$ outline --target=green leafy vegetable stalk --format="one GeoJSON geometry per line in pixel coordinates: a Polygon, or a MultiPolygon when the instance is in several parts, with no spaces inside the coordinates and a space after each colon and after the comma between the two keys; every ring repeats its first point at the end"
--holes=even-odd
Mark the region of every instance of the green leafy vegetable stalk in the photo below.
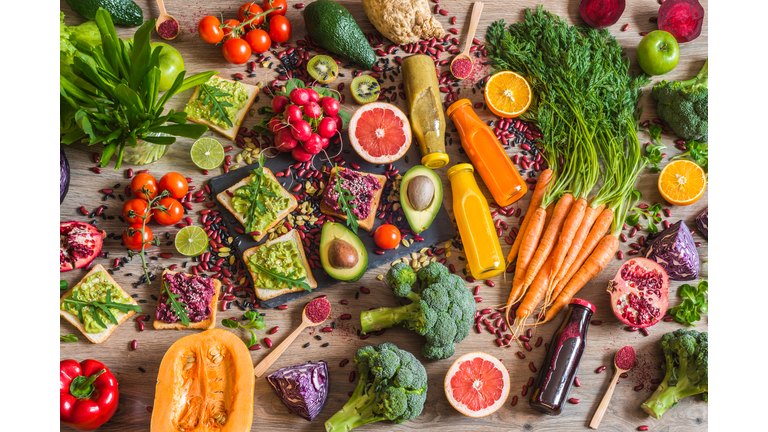
{"type": "Polygon", "coordinates": [[[678,295],[684,299],[680,305],[669,309],[669,313],[679,322],[686,325],[690,325],[696,327],[694,323],[701,320],[701,313],[708,313],[708,281],[702,280],[696,287],[686,284],[680,286],[677,291],[678,295]]]}
{"type": "Polygon", "coordinates": [[[229,319],[222,320],[222,326],[233,329],[237,329],[241,327],[250,333],[250,340],[247,346],[250,347],[257,343],[257,339],[255,333],[250,329],[253,328],[261,330],[266,327],[263,316],[259,316],[258,312],[252,311],[247,311],[244,315],[249,321],[247,324],[243,325],[236,321],[229,319]]]}
{"type": "Polygon", "coordinates": [[[73,291],[71,297],[64,298],[63,303],[73,305],[76,309],[79,321],[85,324],[84,313],[89,313],[92,315],[94,322],[104,329],[108,328],[98,312],[101,311],[107,316],[108,320],[115,325],[119,325],[119,322],[109,308],[113,308],[125,313],[131,311],[140,312],[141,308],[137,305],[131,304],[126,304],[112,301],[111,289],[107,289],[105,301],[86,301],[78,299],[77,291],[73,291]],[[89,310],[85,310],[86,306],[89,310]]]}

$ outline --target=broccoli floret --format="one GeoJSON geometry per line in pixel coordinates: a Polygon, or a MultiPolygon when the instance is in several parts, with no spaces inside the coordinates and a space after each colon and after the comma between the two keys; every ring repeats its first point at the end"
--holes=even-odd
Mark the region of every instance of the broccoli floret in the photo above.
{"type": "Polygon", "coordinates": [[[422,411],[427,392],[427,375],[423,366],[411,353],[401,350],[393,343],[386,342],[373,346],[362,347],[356,354],[354,360],[358,367],[360,379],[357,386],[349,400],[340,411],[333,415],[325,424],[326,432],[346,432],[361,425],[386,420],[399,424],[419,416],[422,411]]]}
{"type": "Polygon", "coordinates": [[[399,297],[407,297],[411,291],[411,286],[415,283],[417,278],[416,274],[409,264],[399,262],[392,266],[388,272],[386,278],[388,283],[399,297]]]}
{"type": "Polygon", "coordinates": [[[455,344],[464,340],[469,334],[476,309],[474,298],[466,287],[461,277],[449,273],[446,267],[440,263],[432,262],[418,271],[419,288],[418,293],[411,290],[410,284],[406,289],[402,285],[403,276],[411,266],[400,267],[398,263],[390,269],[386,277],[397,296],[409,298],[412,302],[404,306],[389,308],[384,307],[361,313],[362,332],[366,333],[391,327],[401,325],[426,337],[426,343],[421,352],[424,357],[435,360],[446,359],[455,353],[455,344]]]}
{"type": "Polygon", "coordinates": [[[704,401],[708,401],[708,333],[694,330],[681,329],[664,335],[659,342],[667,361],[664,366],[665,376],[662,382],[650,398],[643,403],[642,407],[648,414],[657,419],[661,417],[667,410],[675,406],[680,399],[701,393],[704,401]]]}
{"type": "Polygon", "coordinates": [[[658,102],[657,107],[658,116],[668,124],[678,136],[688,141],[693,140],[701,142],[708,142],[708,59],[697,76],[687,81],[670,81],[663,80],[652,88],[652,96],[658,102]]]}

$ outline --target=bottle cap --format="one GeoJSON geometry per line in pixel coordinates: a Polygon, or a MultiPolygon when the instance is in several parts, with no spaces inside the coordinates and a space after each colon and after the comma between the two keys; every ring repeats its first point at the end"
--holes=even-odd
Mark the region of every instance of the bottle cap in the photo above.
{"type": "Polygon", "coordinates": [[[424,155],[421,161],[422,165],[434,170],[442,167],[448,164],[449,160],[449,156],[443,152],[434,152],[424,155]]]}
{"type": "Polygon", "coordinates": [[[574,298],[568,303],[571,304],[575,304],[583,306],[588,308],[593,312],[591,313],[595,313],[596,309],[594,305],[587,301],[582,299],[574,298]]]}
{"type": "Polygon", "coordinates": [[[473,174],[474,170],[474,169],[473,165],[466,163],[461,163],[455,165],[449,169],[448,168],[447,175],[449,179],[458,172],[463,171],[468,171],[473,174]]]}
{"type": "Polygon", "coordinates": [[[455,110],[464,106],[468,105],[472,108],[472,102],[468,99],[464,98],[459,100],[455,102],[447,109],[446,114],[449,118],[455,110]]]}

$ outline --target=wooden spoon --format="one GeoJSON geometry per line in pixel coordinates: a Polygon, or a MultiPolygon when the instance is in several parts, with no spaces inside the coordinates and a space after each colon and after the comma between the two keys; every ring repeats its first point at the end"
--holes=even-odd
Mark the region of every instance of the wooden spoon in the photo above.
{"type": "Polygon", "coordinates": [[[162,37],[167,40],[171,40],[175,39],[178,35],[180,31],[180,26],[177,30],[173,37],[167,38],[163,37],[159,30],[161,24],[169,20],[177,21],[176,19],[167,13],[164,4],[164,0],[156,0],[158,7],[160,11],[160,14],[156,22],[156,30],[158,34],[162,37]]]}
{"type": "MultiPolygon", "coordinates": [[[[450,69],[452,74],[454,70],[453,63],[460,58],[468,60],[471,64],[472,61],[469,55],[470,51],[477,28],[484,4],[481,2],[474,2],[469,29],[467,38],[463,52],[455,56],[451,63],[450,69]]],[[[461,77],[454,75],[458,79],[462,79],[467,76],[461,77]]]]}
{"type": "MultiPolygon", "coordinates": [[[[260,378],[282,354],[305,328],[310,327],[317,326],[323,323],[329,316],[324,317],[321,321],[315,322],[311,321],[307,315],[307,306],[313,301],[310,301],[304,309],[302,313],[302,322],[299,327],[295,330],[276,348],[256,366],[254,372],[256,377],[260,378]]],[[[312,300],[315,301],[322,301],[329,302],[326,298],[312,300]]],[[[330,314],[330,303],[329,305],[328,314],[330,314]]]]}
{"type": "Polygon", "coordinates": [[[625,346],[618,351],[614,359],[614,364],[616,371],[612,379],[611,383],[595,413],[589,426],[593,429],[597,429],[602,419],[606,412],[616,385],[620,374],[627,372],[632,368],[624,370],[619,368],[616,360],[618,357],[618,352],[625,348],[631,349],[634,358],[634,349],[630,346],[625,346]]]}

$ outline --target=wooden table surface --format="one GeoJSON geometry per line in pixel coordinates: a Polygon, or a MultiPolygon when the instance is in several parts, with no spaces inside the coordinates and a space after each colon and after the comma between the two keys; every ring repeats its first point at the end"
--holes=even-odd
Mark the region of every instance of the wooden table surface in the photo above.
{"type": "MultiPolygon", "coordinates": [[[[590,327],[587,348],[578,374],[582,387],[574,387],[569,396],[581,400],[578,405],[568,404],[561,416],[551,417],[534,412],[520,394],[523,386],[533,374],[529,369],[529,361],[540,367],[545,353],[543,344],[520,360],[515,354],[519,348],[497,348],[492,334],[472,332],[457,348],[454,358],[438,362],[423,360],[429,376],[429,391],[424,410],[418,418],[402,424],[380,423],[364,426],[358,430],[470,430],[474,431],[517,430],[555,431],[586,430],[612,375],[612,358],[617,348],[631,343],[638,352],[638,367],[620,382],[600,428],[606,431],[629,431],[645,424],[653,430],[674,431],[707,430],[708,408],[699,396],[686,398],[659,420],[652,420],[639,407],[650,394],[651,379],[664,377],[658,367],[663,357],[656,343],[662,334],[681,328],[681,324],[662,322],[650,329],[650,336],[628,331],[612,314],[605,288],[621,263],[616,259],[595,279],[577,294],[597,306],[595,318],[604,324],[590,327]],[[448,402],[442,389],[445,373],[458,355],[480,350],[501,358],[510,370],[511,388],[509,399],[495,414],[473,420],[458,413],[448,402]],[[598,375],[595,371],[602,364],[609,369],[598,375]],[[514,394],[520,397],[516,406],[510,406],[514,394]],[[641,382],[645,388],[637,392],[632,389],[641,382]]],[[[323,291],[333,304],[331,319],[340,324],[334,332],[322,336],[331,345],[324,349],[307,329],[269,371],[307,361],[327,360],[330,372],[330,396],[321,414],[311,423],[289,413],[264,378],[256,379],[253,430],[324,430],[322,423],[343,406],[357,383],[347,380],[355,364],[338,367],[341,359],[351,359],[358,348],[387,340],[417,355],[424,339],[404,328],[388,329],[385,334],[360,341],[356,334],[359,312],[373,307],[397,305],[389,288],[375,277],[387,271],[387,266],[370,270],[359,283],[340,283],[323,291]],[[361,285],[371,288],[371,293],[354,299],[361,285]],[[353,320],[341,322],[336,319],[342,313],[352,313],[353,320]],[[349,299],[349,306],[341,306],[340,299],[349,299]]],[[[80,342],[61,344],[60,359],[97,359],[109,366],[120,382],[120,403],[116,415],[99,430],[106,431],[148,431],[158,365],[171,343],[193,331],[156,331],[150,327],[142,333],[133,318],[120,326],[106,342],[98,345],[89,343],[72,325],[61,319],[61,334],[78,334],[80,342]],[[131,351],[130,342],[137,339],[139,350],[131,351]]],[[[197,21],[205,15],[223,13],[226,19],[235,17],[240,1],[166,0],[167,11],[181,22],[181,35],[171,44],[182,53],[189,73],[217,70],[226,78],[246,68],[226,63],[218,47],[206,44],[196,34],[197,21]]],[[[82,205],[91,211],[104,203],[110,207],[105,214],[119,216],[122,202],[112,199],[103,203],[100,189],[127,184],[125,168],[115,172],[113,163],[99,175],[92,172],[92,153],[97,149],[75,144],[65,149],[72,168],[71,190],[60,208],[60,220],[89,221],[76,210],[82,205]]],[[[636,72],[635,48],[641,39],[640,31],[653,31],[657,26],[648,19],[656,16],[659,5],[655,0],[629,2],[621,20],[609,29],[626,49],[636,72]],[[621,28],[628,23],[629,29],[622,33],[621,28]]],[[[188,157],[192,140],[180,139],[160,161],[146,167],[157,176],[173,170],[193,178],[199,189],[208,178],[221,174],[220,168],[204,176],[188,157]]],[[[697,74],[708,54],[708,18],[701,35],[697,40],[682,45],[679,66],[665,79],[686,79],[697,74]]],[[[477,36],[481,41],[488,23],[503,17],[508,23],[521,21],[526,7],[535,7],[539,1],[486,1],[477,36]]],[[[143,314],[154,314],[156,304],[149,296],[159,292],[159,282],[133,289],[131,284],[142,271],[137,259],[115,274],[116,281],[129,292],[149,301],[141,305],[143,314]]],[[[264,310],[268,327],[280,326],[281,330],[271,338],[278,345],[301,320],[302,299],[289,304],[288,310],[264,310]]],[[[446,16],[436,15],[445,28],[455,27],[462,33],[467,31],[472,2],[466,0],[444,1],[439,4],[450,13],[446,16]],[[456,26],[448,24],[452,15],[457,17],[456,26]]],[[[508,296],[511,281],[496,277],[496,288],[482,287],[480,308],[503,303],[508,296]]],[[[657,175],[645,170],[636,185],[647,203],[664,202],[656,189],[657,175]]],[[[695,216],[708,206],[707,192],[694,206],[672,208],[671,224],[681,218],[692,228],[695,216]]],[[[546,8],[579,25],[578,1],[544,1],[546,8]]],[[[106,240],[103,250],[110,252],[110,259],[99,258],[95,261],[110,269],[114,258],[127,256],[119,240],[106,240]]],[[[150,262],[153,271],[184,261],[173,246],[162,245],[149,253],[174,252],[171,259],[150,262]]],[[[358,1],[340,1],[349,9],[364,32],[374,31],[358,1]]],[[[290,0],[288,16],[293,26],[292,42],[305,36],[301,13],[290,0]]],[[[643,99],[643,120],[655,118],[655,104],[650,97],[650,85],[643,99]]],[[[563,315],[538,330],[535,336],[549,341],[563,315]]],[[[137,0],[147,19],[157,18],[158,10],[153,1],[137,0]]],[[[108,232],[121,233],[124,227],[118,220],[98,221],[98,226],[108,232]]],[[[467,162],[456,141],[447,149],[452,163],[467,162]]],[[[69,26],[83,22],[62,0],[60,4],[69,26]]],[[[246,80],[269,82],[277,77],[275,71],[257,68],[258,77],[246,80]]],[[[662,166],[676,153],[673,136],[664,135],[663,140],[668,147],[662,166]]],[[[444,170],[439,170],[445,189],[444,205],[452,212],[450,189],[444,170]]],[[[61,274],[72,286],[87,272],[83,269],[61,274]]],[[[181,109],[190,96],[189,92],[176,96],[168,106],[181,109]]],[[[693,237],[702,244],[699,250],[701,263],[707,261],[707,242],[697,233],[693,237]]],[[[154,235],[175,234],[178,228],[153,225],[154,235]]],[[[219,314],[217,328],[223,318],[243,315],[235,308],[219,314]]],[[[251,351],[254,365],[267,355],[270,350],[251,351]]],[[[671,283],[670,306],[680,303],[674,291],[681,283],[671,283]]],[[[463,268],[456,249],[447,262],[463,268]]],[[[136,28],[119,28],[118,35],[130,38],[136,28]]],[[[199,225],[201,203],[190,214],[199,225]]],[[[215,132],[206,133],[227,145],[228,140],[215,132]]],[[[528,208],[529,194],[514,206],[528,208]]],[[[244,120],[248,128],[261,119],[257,116],[244,120]]],[[[480,92],[468,95],[473,102],[483,101],[480,92]]],[[[494,118],[489,110],[478,114],[486,121],[494,118]]],[[[339,79],[347,81],[346,97],[350,102],[349,75],[339,79]]],[[[342,107],[351,113],[358,106],[348,102],[342,107]]],[[[707,316],[696,328],[707,331],[707,316]]],[[[517,226],[519,218],[506,218],[511,226],[517,226]]],[[[641,142],[649,141],[646,133],[640,133],[641,142]]],[[[260,341],[267,331],[256,331],[260,341]]],[[[269,102],[263,96],[257,107],[269,102]]],[[[506,255],[510,246],[501,241],[506,255]]],[[[621,244],[621,250],[629,251],[628,244],[621,244]]],[[[702,264],[702,275],[706,277],[706,264],[702,264]]],[[[520,149],[512,148],[508,152],[511,156],[520,149]]],[[[404,101],[396,102],[404,110],[404,101]]]]}

